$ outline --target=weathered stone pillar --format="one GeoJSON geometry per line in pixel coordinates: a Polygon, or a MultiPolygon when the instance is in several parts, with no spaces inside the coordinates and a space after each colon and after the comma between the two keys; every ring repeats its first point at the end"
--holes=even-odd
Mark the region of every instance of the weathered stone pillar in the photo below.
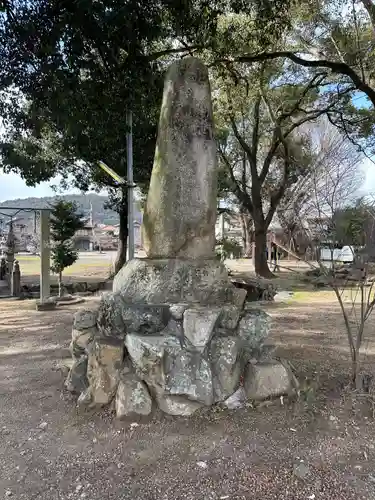
{"type": "Polygon", "coordinates": [[[1,257],[0,262],[0,280],[5,280],[6,278],[6,261],[5,257],[1,257]]]}
{"type": "Polygon", "coordinates": [[[199,59],[188,57],[171,65],[166,76],[155,157],[143,220],[144,248],[149,258],[181,258],[185,259],[214,258],[216,213],[217,205],[217,163],[216,146],[213,134],[213,119],[210,87],[207,68],[199,59]]]}
{"type": "Polygon", "coordinates": [[[19,264],[18,260],[15,260],[14,262],[12,275],[11,280],[11,292],[12,296],[16,297],[20,297],[21,287],[21,276],[19,264]]]}
{"type": "Polygon", "coordinates": [[[40,302],[43,302],[50,297],[50,210],[40,210],[40,258],[41,263],[40,274],[40,302]]]}
{"type": "Polygon", "coordinates": [[[12,294],[12,277],[14,260],[15,248],[15,237],[13,231],[13,224],[10,220],[9,231],[7,236],[6,245],[6,278],[8,281],[9,286],[11,290],[11,296],[12,294]]]}

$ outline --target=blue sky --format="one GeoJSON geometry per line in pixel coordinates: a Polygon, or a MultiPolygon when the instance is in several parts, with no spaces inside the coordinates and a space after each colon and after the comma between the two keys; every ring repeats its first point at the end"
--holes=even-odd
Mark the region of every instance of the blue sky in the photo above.
{"type": "MultiPolygon", "coordinates": [[[[30,197],[37,197],[52,196],[57,193],[51,187],[52,184],[58,184],[58,179],[54,182],[44,182],[35,187],[28,187],[21,178],[21,177],[15,174],[5,174],[0,171],[0,202],[7,200],[20,199],[30,197]]],[[[69,193],[79,193],[79,190],[69,189],[69,193]]]]}

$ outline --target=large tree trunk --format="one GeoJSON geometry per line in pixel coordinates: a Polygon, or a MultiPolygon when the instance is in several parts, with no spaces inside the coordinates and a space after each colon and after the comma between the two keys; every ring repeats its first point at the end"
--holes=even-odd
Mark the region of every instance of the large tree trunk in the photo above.
{"type": "Polygon", "coordinates": [[[274,278],[275,276],[270,270],[268,265],[266,253],[267,243],[267,229],[263,227],[259,227],[255,226],[255,270],[256,274],[262,277],[267,278],[274,278]]]}
{"type": "Polygon", "coordinates": [[[128,213],[127,200],[125,195],[123,198],[119,208],[119,215],[120,219],[119,228],[119,232],[118,249],[116,258],[114,266],[114,271],[116,275],[125,264],[127,259],[127,249],[128,227],[128,213]]]}
{"type": "Polygon", "coordinates": [[[252,255],[252,245],[254,236],[253,221],[250,215],[242,212],[240,214],[241,223],[242,237],[244,252],[244,257],[249,259],[252,255]]]}

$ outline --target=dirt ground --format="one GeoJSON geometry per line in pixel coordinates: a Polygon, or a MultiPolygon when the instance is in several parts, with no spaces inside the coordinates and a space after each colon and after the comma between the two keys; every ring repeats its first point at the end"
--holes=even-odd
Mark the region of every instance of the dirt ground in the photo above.
{"type": "MultiPolygon", "coordinates": [[[[59,367],[62,358],[67,357],[74,309],[67,307],[51,312],[35,312],[33,301],[15,302],[0,300],[0,498],[51,500],[83,499],[92,500],[144,500],[279,499],[342,500],[375,498],[375,423],[372,400],[353,395],[346,389],[348,369],[345,332],[338,309],[330,297],[317,291],[314,296],[306,296],[286,304],[276,304],[265,307],[273,317],[272,341],[278,344],[278,354],[292,361],[302,384],[301,398],[293,400],[276,401],[270,405],[233,411],[211,411],[188,419],[157,416],[147,423],[119,422],[108,411],[89,414],[77,409],[74,402],[63,389],[63,376],[59,367]]],[[[366,342],[366,365],[372,367],[375,345],[366,342]]]]}

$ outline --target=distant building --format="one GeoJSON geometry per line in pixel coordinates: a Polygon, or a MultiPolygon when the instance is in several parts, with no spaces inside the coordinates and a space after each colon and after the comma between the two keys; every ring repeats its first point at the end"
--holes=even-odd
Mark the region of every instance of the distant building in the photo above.
{"type": "Polygon", "coordinates": [[[84,227],[76,232],[73,238],[73,243],[75,250],[80,251],[93,251],[95,242],[94,229],[93,225],[92,225],[91,221],[85,221],[84,227]]]}
{"type": "MultiPolygon", "coordinates": [[[[117,250],[120,224],[94,224],[93,210],[91,205],[89,213],[86,213],[83,219],[84,225],[82,229],[78,230],[72,239],[74,247],[77,251],[99,251],[97,250],[110,251],[117,250]]],[[[17,216],[12,218],[14,235],[16,240],[16,252],[33,252],[38,250],[35,247],[35,242],[39,243],[40,228],[38,211],[34,212],[20,212],[17,216]]],[[[141,237],[142,214],[135,206],[134,213],[134,235],[135,249],[142,249],[142,235],[141,237]]],[[[6,236],[9,230],[10,218],[0,217],[0,248],[1,242],[6,240],[6,236]]]]}
{"type": "Polygon", "coordinates": [[[8,233],[11,222],[15,239],[16,248],[16,252],[24,252],[28,251],[28,247],[30,243],[34,238],[34,235],[38,229],[37,224],[37,219],[34,215],[29,213],[21,214],[8,220],[2,224],[3,234],[5,235],[8,233]]]}

